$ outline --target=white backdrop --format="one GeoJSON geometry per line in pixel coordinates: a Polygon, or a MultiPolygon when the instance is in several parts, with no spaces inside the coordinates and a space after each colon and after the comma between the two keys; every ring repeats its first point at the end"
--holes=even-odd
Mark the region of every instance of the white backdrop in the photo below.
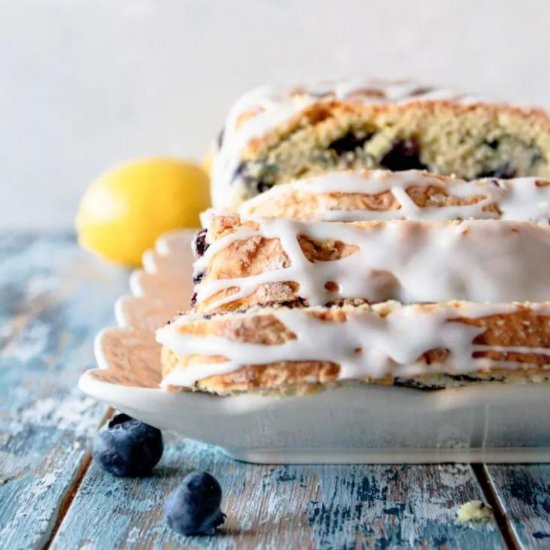
{"type": "Polygon", "coordinates": [[[201,157],[223,121],[225,112],[235,98],[246,89],[259,83],[288,82],[361,74],[386,77],[408,77],[550,107],[550,2],[541,0],[77,0],[0,0],[0,228],[45,228],[70,227],[79,198],[87,183],[105,168],[133,157],[156,155],[201,157]]]}

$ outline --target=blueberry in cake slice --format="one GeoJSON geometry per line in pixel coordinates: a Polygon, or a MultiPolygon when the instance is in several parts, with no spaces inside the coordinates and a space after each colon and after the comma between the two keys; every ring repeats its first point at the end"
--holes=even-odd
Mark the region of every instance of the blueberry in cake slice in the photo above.
{"type": "Polygon", "coordinates": [[[214,160],[212,194],[215,207],[236,209],[240,203],[281,183],[338,169],[361,169],[384,168],[394,171],[416,169],[468,179],[488,177],[507,178],[527,176],[550,177],[550,118],[543,110],[513,106],[447,90],[411,83],[360,79],[309,86],[282,88],[261,87],[243,96],[230,111],[218,143],[219,149],[214,160]]]}

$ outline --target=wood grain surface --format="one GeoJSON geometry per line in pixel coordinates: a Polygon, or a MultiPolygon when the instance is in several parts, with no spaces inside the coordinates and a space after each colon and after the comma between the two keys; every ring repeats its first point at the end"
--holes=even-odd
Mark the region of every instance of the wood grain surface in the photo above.
{"type": "Polygon", "coordinates": [[[514,535],[522,547],[527,548],[545,549],[550,548],[550,465],[489,465],[485,466],[494,493],[508,520],[514,535]]]}
{"type": "Polygon", "coordinates": [[[234,461],[214,447],[169,436],[165,454],[155,474],[150,478],[138,480],[115,479],[92,464],[53,543],[55,549],[80,548],[92,543],[100,548],[176,548],[183,540],[169,530],[162,517],[162,506],[165,498],[187,472],[194,469],[206,469],[218,478],[224,491],[222,510],[227,513],[226,523],[217,537],[196,537],[184,539],[189,548],[235,549],[256,548],[276,549],[293,548],[504,548],[496,523],[461,525],[456,522],[456,512],[460,504],[483,496],[470,467],[465,465],[396,466],[342,465],[251,465],[234,461]]]}
{"type": "Polygon", "coordinates": [[[0,547],[10,549],[39,547],[47,543],[61,517],[66,500],[90,459],[87,448],[90,437],[105,414],[107,409],[81,394],[76,386],[79,375],[93,364],[92,344],[95,333],[104,325],[113,322],[112,302],[127,286],[127,274],[97,261],[77,248],[73,236],[58,236],[7,235],[0,238],[0,506],[0,547]]]}

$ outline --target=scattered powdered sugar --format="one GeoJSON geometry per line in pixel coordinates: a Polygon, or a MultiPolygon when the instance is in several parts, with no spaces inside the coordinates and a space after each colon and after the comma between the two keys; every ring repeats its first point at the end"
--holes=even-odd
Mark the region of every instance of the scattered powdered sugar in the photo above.
{"type": "Polygon", "coordinates": [[[75,388],[66,395],[49,396],[36,401],[29,406],[21,410],[12,423],[10,429],[13,435],[22,431],[26,425],[45,427],[50,427],[73,432],[75,436],[82,436],[89,437],[97,430],[98,422],[97,416],[92,411],[100,406],[92,398],[83,396],[79,389],[75,388]]]}

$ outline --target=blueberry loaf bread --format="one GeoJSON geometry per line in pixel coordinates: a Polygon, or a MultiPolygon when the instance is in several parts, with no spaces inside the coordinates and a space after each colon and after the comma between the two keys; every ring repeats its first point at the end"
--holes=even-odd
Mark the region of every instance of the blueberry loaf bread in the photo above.
{"type": "Polygon", "coordinates": [[[516,382],[540,382],[548,379],[550,360],[550,304],[482,304],[460,303],[403,306],[394,302],[373,305],[292,309],[284,307],[257,309],[237,313],[217,315],[207,318],[191,314],[179,316],[157,332],[157,339],[162,345],[163,387],[171,391],[194,389],[224,395],[246,391],[303,393],[321,387],[352,382],[382,384],[397,384],[432,389],[483,381],[516,382]]]}
{"type": "Polygon", "coordinates": [[[200,390],[224,396],[246,391],[301,393],[347,383],[393,385],[437,389],[473,383],[536,383],[549,381],[550,371],[550,118],[543,111],[516,107],[404,82],[356,81],[287,90],[259,89],[243,97],[231,111],[221,136],[211,184],[215,209],[202,215],[203,228],[195,238],[194,291],[191,308],[157,331],[156,337],[162,348],[163,388],[170,390],[200,390]]]}
{"type": "Polygon", "coordinates": [[[218,141],[218,151],[214,161],[212,194],[215,207],[235,210],[241,202],[281,183],[338,169],[360,169],[385,168],[394,171],[417,169],[468,179],[495,177],[550,176],[550,118],[544,111],[492,102],[475,97],[407,82],[392,82],[359,80],[278,90],[266,87],[254,90],[239,100],[230,112],[218,141]]]}
{"type": "Polygon", "coordinates": [[[196,311],[208,313],[238,310],[254,306],[278,305],[309,306],[397,300],[403,303],[442,302],[457,300],[492,302],[519,301],[543,301],[548,297],[550,265],[550,226],[503,220],[430,221],[418,220],[370,221],[351,223],[323,222],[302,222],[286,219],[242,218],[233,214],[211,214],[196,243],[197,260],[194,267],[195,285],[194,307],[196,311]]]}
{"type": "Polygon", "coordinates": [[[547,223],[550,218],[550,180],[533,177],[506,179],[487,178],[471,181],[414,170],[395,172],[384,170],[334,171],[277,186],[243,203],[239,209],[240,215],[248,217],[286,218],[304,221],[349,221],[406,219],[439,220],[464,219],[498,219],[539,223],[547,223]]]}

